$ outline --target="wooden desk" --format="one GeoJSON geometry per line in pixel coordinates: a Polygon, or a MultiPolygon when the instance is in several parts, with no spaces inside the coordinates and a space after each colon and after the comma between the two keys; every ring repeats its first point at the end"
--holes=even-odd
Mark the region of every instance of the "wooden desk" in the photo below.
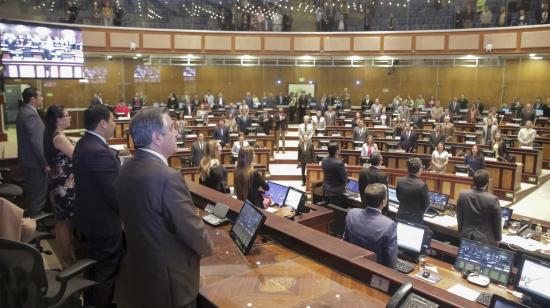
{"type": "MultiPolygon", "coordinates": [[[[180,171],[183,177],[187,183],[191,182],[199,184],[200,174],[198,167],[181,167],[180,171]]],[[[227,171],[227,183],[230,187],[234,187],[234,175],[235,165],[231,164],[232,165],[224,165],[227,171]]],[[[265,178],[265,174],[268,170],[265,165],[255,165],[253,169],[258,170],[265,178]]]]}
{"type": "MultiPolygon", "coordinates": [[[[254,163],[265,166],[269,170],[270,159],[272,151],[266,148],[258,148],[253,150],[255,154],[254,159],[254,163]]],[[[191,157],[191,150],[188,148],[180,148],[177,153],[169,157],[168,161],[170,166],[177,169],[182,167],[181,161],[182,157],[191,157]]],[[[234,165],[233,158],[232,154],[230,149],[223,149],[221,155],[221,160],[222,164],[227,165],[234,165]]]]}

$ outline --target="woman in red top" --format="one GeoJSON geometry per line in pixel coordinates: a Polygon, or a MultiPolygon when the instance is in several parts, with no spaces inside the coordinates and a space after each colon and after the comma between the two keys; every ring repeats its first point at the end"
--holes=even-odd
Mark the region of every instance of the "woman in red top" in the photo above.
{"type": "Polygon", "coordinates": [[[123,100],[120,100],[116,107],[115,108],[114,113],[117,114],[124,114],[125,117],[127,117],[129,113],[129,109],[127,105],[125,104],[123,100]]]}

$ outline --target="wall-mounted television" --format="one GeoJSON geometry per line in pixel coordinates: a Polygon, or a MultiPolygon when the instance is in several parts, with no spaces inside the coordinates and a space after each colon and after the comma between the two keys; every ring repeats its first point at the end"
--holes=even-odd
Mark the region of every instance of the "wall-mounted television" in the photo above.
{"type": "Polygon", "coordinates": [[[196,77],[196,68],[192,67],[184,67],[183,71],[183,75],[184,79],[191,79],[195,77],[196,77]]]}
{"type": "Polygon", "coordinates": [[[0,20],[0,47],[2,54],[2,62],[5,78],[47,78],[55,79],[62,78],[73,79],[82,78],[84,60],[82,31],[77,28],[28,23],[5,20],[0,20]]]}
{"type": "Polygon", "coordinates": [[[138,65],[135,70],[134,73],[134,82],[139,83],[156,83],[160,82],[160,69],[159,67],[155,67],[143,65],[138,65]]]}

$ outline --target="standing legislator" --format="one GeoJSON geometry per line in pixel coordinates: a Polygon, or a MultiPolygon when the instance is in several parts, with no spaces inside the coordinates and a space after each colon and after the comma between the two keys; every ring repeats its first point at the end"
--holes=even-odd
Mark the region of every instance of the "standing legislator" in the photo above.
{"type": "Polygon", "coordinates": [[[358,181],[360,193],[360,197],[363,204],[365,203],[364,196],[365,188],[369,185],[375,183],[380,183],[386,185],[388,184],[388,179],[384,172],[381,169],[382,162],[383,158],[380,152],[376,151],[371,155],[370,162],[371,165],[367,168],[365,168],[359,173],[359,177],[358,181]]]}
{"type": "Polygon", "coordinates": [[[130,132],[137,150],[135,156],[121,168],[120,174],[115,184],[117,199],[119,203],[121,217],[125,227],[127,242],[127,252],[123,259],[117,282],[116,300],[120,307],[195,307],[199,286],[200,257],[212,255],[213,246],[201,218],[196,213],[196,209],[186,184],[180,173],[168,166],[167,158],[176,152],[176,133],[172,126],[172,121],[166,110],[155,108],[146,108],[136,114],[130,124],[130,132]]]}
{"type": "Polygon", "coordinates": [[[422,171],[422,164],[420,158],[411,158],[407,161],[408,175],[397,180],[396,192],[400,205],[397,214],[397,218],[419,224],[423,224],[423,215],[429,205],[429,201],[428,186],[419,177],[422,171]]]}
{"type": "Polygon", "coordinates": [[[474,175],[473,179],[475,188],[460,192],[457,202],[457,214],[458,230],[462,237],[487,244],[496,246],[501,239],[501,233],[502,229],[501,220],[501,213],[499,201],[497,197],[486,191],[489,181],[489,173],[485,170],[478,170],[474,175]]]}

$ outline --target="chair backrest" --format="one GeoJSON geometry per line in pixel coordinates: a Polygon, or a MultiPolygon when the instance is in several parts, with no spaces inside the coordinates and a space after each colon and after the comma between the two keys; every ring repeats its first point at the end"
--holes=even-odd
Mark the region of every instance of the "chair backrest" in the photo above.
{"type": "Polygon", "coordinates": [[[23,307],[43,307],[45,303],[42,297],[46,294],[48,286],[41,255],[33,246],[25,243],[0,238],[0,307],[12,307],[16,308],[23,307]]]}

